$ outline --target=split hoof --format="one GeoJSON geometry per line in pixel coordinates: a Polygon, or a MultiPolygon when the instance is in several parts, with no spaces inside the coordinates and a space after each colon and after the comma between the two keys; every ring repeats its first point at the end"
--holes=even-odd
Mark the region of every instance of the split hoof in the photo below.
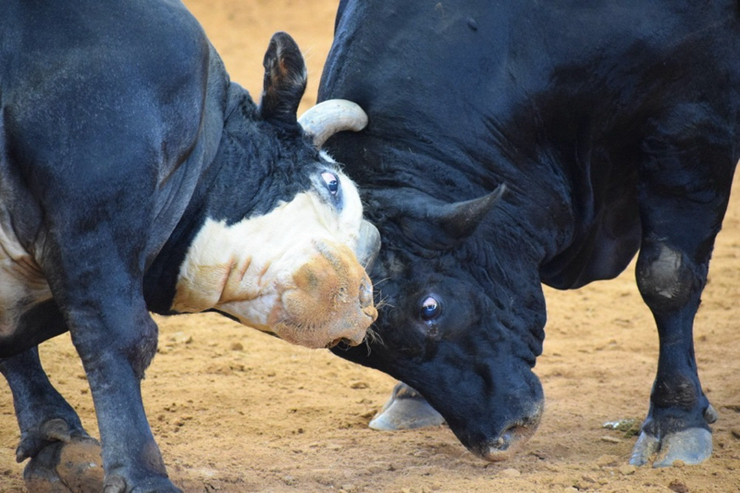
{"type": "Polygon", "coordinates": [[[371,420],[368,426],[372,429],[384,431],[393,431],[442,425],[446,420],[414,389],[403,383],[399,383],[395,387],[391,396],[380,412],[371,420]]]}
{"type": "Polygon", "coordinates": [[[704,428],[689,428],[689,429],[669,434],[659,439],[642,431],[636,443],[631,457],[630,464],[640,466],[647,464],[652,457],[657,455],[652,467],[671,467],[677,460],[689,465],[701,464],[712,455],[712,433],[704,428]]]}
{"type": "Polygon", "coordinates": [[[87,438],[74,438],[66,442],[55,442],[45,447],[34,457],[30,461],[24,471],[24,480],[29,493],[97,493],[103,490],[104,476],[100,445],[95,439],[87,438]]]}

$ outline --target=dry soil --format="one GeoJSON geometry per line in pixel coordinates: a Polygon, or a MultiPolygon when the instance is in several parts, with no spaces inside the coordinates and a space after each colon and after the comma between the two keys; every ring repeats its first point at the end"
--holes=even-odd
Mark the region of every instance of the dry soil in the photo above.
{"type": "MultiPolygon", "coordinates": [[[[366,424],[385,401],[395,381],[384,374],[349,363],[324,350],[313,351],[293,346],[213,314],[157,318],[161,330],[159,351],[143,382],[144,404],[173,481],[187,492],[494,492],[587,491],[610,492],[740,492],[740,333],[737,328],[740,315],[740,198],[733,199],[715,250],[704,300],[695,324],[696,350],[700,375],[708,396],[721,415],[714,427],[714,456],[704,464],[663,469],[635,468],[626,464],[635,438],[603,427],[604,422],[645,417],[657,359],[657,337],[652,318],[637,292],[631,267],[616,280],[600,282],[572,292],[546,291],[549,309],[545,350],[536,367],[546,393],[546,410],[539,431],[520,454],[509,462],[489,464],[470,454],[445,426],[394,433],[371,431],[366,424]]],[[[262,79],[262,57],[271,33],[280,30],[291,32],[306,55],[310,79],[302,110],[313,104],[323,64],[331,42],[336,0],[185,0],[221,54],[232,77],[258,98],[262,79]]],[[[42,345],[41,355],[52,381],[78,410],[90,433],[98,434],[86,378],[67,334],[42,345]]],[[[0,492],[23,491],[22,466],[13,460],[18,438],[10,394],[4,382],[0,384],[0,492]]]]}

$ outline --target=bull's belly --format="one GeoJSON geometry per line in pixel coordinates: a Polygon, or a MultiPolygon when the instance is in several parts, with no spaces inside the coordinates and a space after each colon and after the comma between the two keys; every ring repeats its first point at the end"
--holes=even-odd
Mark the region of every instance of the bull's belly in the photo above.
{"type": "Polygon", "coordinates": [[[24,250],[11,228],[0,220],[0,341],[14,334],[18,327],[21,316],[36,305],[52,298],[51,292],[47,282],[35,260],[28,252],[24,250]]]}

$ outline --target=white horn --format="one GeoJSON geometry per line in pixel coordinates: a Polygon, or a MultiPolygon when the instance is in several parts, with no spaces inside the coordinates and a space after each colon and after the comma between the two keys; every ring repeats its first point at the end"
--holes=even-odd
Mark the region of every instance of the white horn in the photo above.
{"type": "Polygon", "coordinates": [[[305,133],[312,136],[315,147],[321,147],[328,138],[338,132],[347,130],[360,131],[367,125],[368,119],[366,114],[359,105],[350,101],[341,99],[333,99],[319,103],[305,112],[298,121],[305,133]]]}

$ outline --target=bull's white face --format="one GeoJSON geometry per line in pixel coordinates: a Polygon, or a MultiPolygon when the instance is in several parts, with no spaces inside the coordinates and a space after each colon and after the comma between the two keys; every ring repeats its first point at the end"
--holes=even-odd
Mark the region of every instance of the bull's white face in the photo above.
{"type": "Polygon", "coordinates": [[[355,344],[361,342],[367,328],[376,320],[377,312],[373,304],[371,283],[355,254],[358,244],[362,219],[362,207],[355,185],[345,176],[330,167],[313,177],[312,187],[298,194],[289,202],[283,202],[264,216],[250,217],[232,225],[208,219],[195,238],[181,267],[172,309],[179,312],[197,312],[209,309],[215,309],[233,316],[245,324],[264,331],[272,332],[286,341],[313,348],[327,347],[343,339],[355,344]]]}

